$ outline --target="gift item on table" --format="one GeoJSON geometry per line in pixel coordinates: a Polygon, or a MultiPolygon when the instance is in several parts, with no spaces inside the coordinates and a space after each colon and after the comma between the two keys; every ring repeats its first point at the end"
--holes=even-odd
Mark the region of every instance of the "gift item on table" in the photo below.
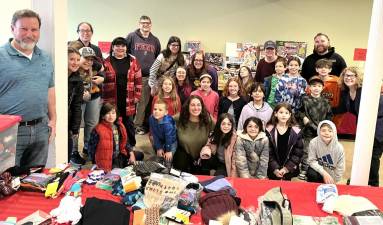
{"type": "Polygon", "coordinates": [[[114,184],[120,181],[120,175],[110,172],[106,174],[103,179],[97,182],[96,185],[97,188],[105,190],[110,191],[113,189],[114,184]]]}
{"type": "Polygon", "coordinates": [[[257,211],[258,218],[259,224],[267,225],[271,224],[292,225],[293,223],[291,205],[290,201],[287,196],[283,194],[280,187],[276,187],[269,190],[262,196],[258,200],[259,205],[257,211]]]}
{"type": "Polygon", "coordinates": [[[320,217],[310,216],[297,215],[293,215],[293,224],[296,225],[340,225],[338,221],[338,218],[333,216],[320,217]]]}
{"type": "Polygon", "coordinates": [[[166,210],[172,207],[177,205],[179,196],[186,186],[186,182],[179,178],[170,175],[164,174],[152,173],[146,185],[145,189],[144,202],[147,207],[151,207],[156,205],[160,205],[162,210],[166,210]]]}
{"type": "Polygon", "coordinates": [[[137,200],[135,204],[133,204],[132,209],[134,211],[142,209],[145,209],[146,207],[146,205],[144,203],[144,198],[143,196],[137,200]]]}
{"type": "Polygon", "coordinates": [[[138,176],[134,176],[136,177],[133,177],[126,179],[121,178],[121,182],[123,187],[124,192],[127,193],[138,190],[141,186],[142,178],[138,176]]]}
{"type": "Polygon", "coordinates": [[[43,211],[39,210],[38,210],[33,213],[20,220],[15,224],[20,225],[27,224],[40,225],[47,225],[52,224],[52,220],[50,215],[43,211]]]}
{"type": "Polygon", "coordinates": [[[65,197],[61,199],[59,206],[51,211],[50,215],[55,218],[56,222],[61,223],[65,223],[72,222],[72,224],[77,224],[81,218],[82,216],[80,212],[81,204],[81,198],[79,198],[72,196],[65,196],[65,197]]]}
{"type": "Polygon", "coordinates": [[[130,192],[125,194],[122,199],[121,201],[124,205],[129,206],[130,206],[134,205],[137,201],[139,199],[144,196],[142,192],[139,190],[135,190],[137,191],[130,192]]]}
{"type": "Polygon", "coordinates": [[[189,222],[191,214],[190,212],[180,209],[174,206],[161,215],[161,217],[164,217],[169,220],[172,221],[183,224],[189,224],[189,222]]]}
{"type": "Polygon", "coordinates": [[[216,220],[220,217],[225,215],[223,219],[227,219],[226,214],[234,215],[232,214],[238,215],[239,210],[239,206],[241,201],[238,197],[234,197],[230,194],[228,190],[220,190],[222,191],[212,192],[208,193],[199,199],[199,203],[201,208],[201,212],[202,220],[204,224],[208,224],[210,220],[216,220]]]}
{"type": "Polygon", "coordinates": [[[145,210],[143,209],[138,209],[140,210],[135,210],[134,213],[133,221],[133,225],[145,225],[145,210]]]}
{"type": "Polygon", "coordinates": [[[223,175],[218,175],[220,176],[216,176],[211,179],[201,182],[199,183],[204,187],[204,191],[207,192],[214,192],[222,190],[227,190],[229,191],[231,195],[236,196],[236,191],[232,186],[225,178],[223,175]]]}
{"type": "Polygon", "coordinates": [[[160,172],[165,169],[165,167],[159,163],[152,161],[136,161],[135,165],[134,166],[134,170],[137,175],[137,176],[141,176],[144,177],[149,176],[152,172],[156,172],[156,173],[160,172]]]}
{"type": "Polygon", "coordinates": [[[73,184],[68,192],[66,192],[66,195],[77,197],[81,195],[82,194],[81,189],[82,191],[82,186],[81,188],[82,183],[81,182],[77,182],[73,184]]]}
{"type": "Polygon", "coordinates": [[[346,225],[383,225],[383,217],[379,216],[347,216],[343,218],[343,224],[346,225]]]}
{"type": "MultiPolygon", "coordinates": [[[[333,211],[338,211],[341,215],[346,216],[372,215],[381,215],[380,211],[379,210],[373,203],[366,198],[364,197],[348,195],[340,195],[336,198],[333,199],[335,199],[333,203],[333,211]],[[362,213],[363,214],[358,214],[358,213],[362,213]],[[379,212],[378,214],[375,213],[379,212]]],[[[327,202],[326,200],[325,205],[327,202]]]]}
{"type": "Polygon", "coordinates": [[[79,225],[103,225],[107,224],[120,225],[124,225],[129,224],[130,214],[128,209],[123,205],[119,203],[112,201],[100,199],[93,197],[91,198],[87,198],[84,206],[81,210],[82,214],[82,218],[78,224],[79,225]]]}
{"type": "Polygon", "coordinates": [[[3,172],[0,176],[0,199],[5,197],[11,195],[16,192],[20,185],[20,181],[17,179],[13,181],[11,174],[8,172],[3,172]]]}
{"type": "Polygon", "coordinates": [[[201,195],[203,188],[199,183],[189,183],[180,195],[178,202],[178,208],[185,210],[193,214],[196,213],[198,206],[198,201],[201,195]]]}
{"type": "Polygon", "coordinates": [[[160,216],[160,206],[158,205],[156,205],[145,209],[145,225],[157,225],[159,224],[160,216]]]}
{"type": "Polygon", "coordinates": [[[92,172],[88,174],[88,177],[85,182],[90,185],[93,185],[97,183],[97,181],[98,181],[102,180],[105,175],[105,174],[104,170],[96,170],[92,171],[92,172]]]}
{"type": "Polygon", "coordinates": [[[51,175],[42,173],[33,173],[28,176],[22,179],[21,182],[21,189],[26,190],[35,191],[39,191],[43,192],[45,191],[47,186],[51,181],[55,179],[55,175],[51,175]]]}
{"type": "Polygon", "coordinates": [[[181,178],[189,183],[197,183],[199,182],[197,177],[194,175],[186,172],[182,172],[180,176],[180,178],[181,178]]]}
{"type": "Polygon", "coordinates": [[[336,185],[332,184],[322,184],[317,187],[316,196],[316,202],[319,203],[323,203],[329,198],[333,197],[337,197],[338,195],[338,191],[336,185]]]}
{"type": "Polygon", "coordinates": [[[85,180],[86,176],[80,171],[74,170],[70,171],[67,177],[59,189],[57,193],[57,196],[61,194],[62,193],[66,194],[71,188],[73,184],[77,182],[81,182],[81,183],[85,180]]]}

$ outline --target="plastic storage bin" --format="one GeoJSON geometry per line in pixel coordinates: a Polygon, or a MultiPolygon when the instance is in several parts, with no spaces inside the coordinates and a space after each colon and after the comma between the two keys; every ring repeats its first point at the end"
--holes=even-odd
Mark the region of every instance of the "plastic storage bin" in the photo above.
{"type": "Polygon", "coordinates": [[[21,116],[5,115],[0,115],[0,173],[9,168],[9,167],[13,167],[15,165],[16,151],[18,125],[21,120],[21,116]]]}

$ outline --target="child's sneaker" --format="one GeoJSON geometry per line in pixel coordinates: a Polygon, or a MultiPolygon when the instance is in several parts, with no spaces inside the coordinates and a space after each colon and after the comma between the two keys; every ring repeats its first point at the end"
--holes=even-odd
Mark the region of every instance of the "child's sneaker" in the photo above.
{"type": "Polygon", "coordinates": [[[303,180],[307,181],[305,180],[307,180],[307,176],[306,175],[307,171],[301,171],[299,175],[298,174],[298,179],[303,180]]]}
{"type": "Polygon", "coordinates": [[[86,160],[81,157],[78,151],[74,151],[76,152],[73,152],[70,159],[70,163],[80,165],[84,165],[86,162],[86,160]]]}

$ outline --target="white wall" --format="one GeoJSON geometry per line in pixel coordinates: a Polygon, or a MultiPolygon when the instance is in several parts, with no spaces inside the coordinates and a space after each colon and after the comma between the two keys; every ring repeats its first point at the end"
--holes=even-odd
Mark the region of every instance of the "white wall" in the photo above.
{"type": "Polygon", "coordinates": [[[171,35],[179,36],[183,42],[187,40],[200,40],[207,52],[224,52],[226,40],[230,42],[255,41],[261,43],[269,39],[278,40],[293,40],[309,42],[308,54],[312,53],[313,38],[316,33],[321,32],[328,34],[337,52],[341,53],[349,64],[356,64],[352,61],[354,49],[358,47],[366,48],[372,4],[372,0],[324,0],[320,1],[284,0],[196,0],[192,1],[176,0],[117,0],[111,1],[89,0],[68,0],[68,19],[69,33],[68,40],[72,40],[77,38],[76,28],[78,23],[82,21],[88,21],[93,25],[95,30],[93,38],[93,42],[97,44],[97,41],[109,41],[118,36],[125,36],[138,27],[138,19],[141,15],[145,14],[151,17],[153,22],[153,33],[158,36],[163,46],[171,35]]]}

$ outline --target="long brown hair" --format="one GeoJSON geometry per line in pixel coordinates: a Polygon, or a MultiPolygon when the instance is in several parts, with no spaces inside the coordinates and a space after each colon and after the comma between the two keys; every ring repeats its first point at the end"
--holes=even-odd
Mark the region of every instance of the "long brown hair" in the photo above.
{"type": "Polygon", "coordinates": [[[199,126],[208,126],[208,125],[210,122],[210,116],[205,106],[201,97],[194,95],[193,95],[189,97],[183,105],[181,109],[179,120],[180,121],[180,125],[185,128],[189,122],[190,116],[190,112],[189,110],[191,101],[194,99],[198,99],[201,105],[201,112],[199,116],[199,126]]]}
{"type": "Polygon", "coordinates": [[[171,82],[172,86],[172,90],[170,94],[170,98],[173,103],[174,103],[173,105],[174,109],[173,107],[174,112],[178,112],[179,107],[177,100],[177,95],[178,97],[176,85],[174,80],[171,76],[165,75],[160,78],[158,86],[158,98],[162,100],[164,99],[165,95],[165,94],[162,88],[163,84],[166,80],[169,80],[171,82]]]}
{"type": "Polygon", "coordinates": [[[287,122],[287,126],[290,127],[291,127],[297,124],[297,123],[294,116],[291,105],[287,103],[283,102],[278,104],[277,104],[273,111],[272,116],[267,125],[272,125],[276,126],[278,122],[278,118],[276,116],[277,112],[282,108],[284,108],[290,112],[290,117],[288,121],[287,122]]]}

